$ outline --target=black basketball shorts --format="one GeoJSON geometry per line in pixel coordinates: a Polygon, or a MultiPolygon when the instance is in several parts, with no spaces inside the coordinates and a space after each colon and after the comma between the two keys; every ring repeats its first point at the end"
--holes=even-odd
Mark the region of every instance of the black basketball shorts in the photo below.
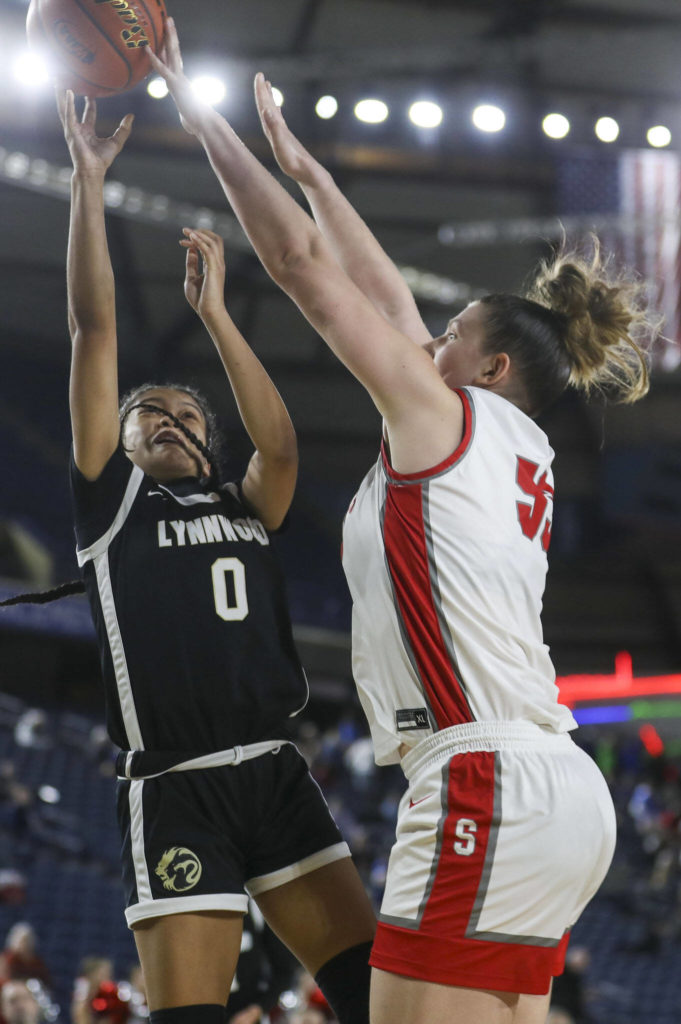
{"type": "Polygon", "coordinates": [[[216,910],[246,911],[248,898],[286,883],[350,853],[302,756],[292,744],[284,744],[276,751],[233,765],[163,774],[149,779],[119,780],[118,816],[122,837],[122,871],[127,903],[126,917],[129,927],[146,918],[191,911],[216,910]]]}

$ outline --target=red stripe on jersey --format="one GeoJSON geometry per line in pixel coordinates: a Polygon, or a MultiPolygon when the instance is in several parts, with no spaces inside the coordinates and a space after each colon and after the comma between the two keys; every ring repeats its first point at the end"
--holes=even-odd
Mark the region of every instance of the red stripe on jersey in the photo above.
{"type": "Polygon", "coordinates": [[[422,485],[398,486],[388,484],[383,529],[386,558],[400,617],[416,662],[416,667],[439,729],[471,721],[472,717],[464,692],[444,643],[435,605],[423,516],[422,485]]]}
{"type": "Polygon", "coordinates": [[[470,399],[464,390],[456,390],[463,406],[464,418],[463,436],[455,451],[443,461],[430,469],[410,474],[400,474],[390,466],[386,445],[382,444],[382,458],[388,482],[383,530],[386,556],[400,616],[415,658],[418,672],[439,729],[473,720],[472,715],[461,684],[444,643],[436,610],[423,520],[422,489],[418,482],[440,474],[453,465],[465,454],[473,436],[473,416],[470,399]],[[399,481],[402,486],[392,486],[390,481],[399,481]]]}

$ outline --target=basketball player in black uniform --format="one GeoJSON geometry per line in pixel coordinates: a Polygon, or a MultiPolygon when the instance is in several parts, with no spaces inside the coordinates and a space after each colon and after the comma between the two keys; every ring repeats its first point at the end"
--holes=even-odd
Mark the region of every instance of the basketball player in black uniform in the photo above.
{"type": "Polygon", "coordinates": [[[280,526],[292,499],[297,469],[296,435],[276,389],[223,307],[224,255],[221,240],[210,231],[186,231],[187,268],[184,291],[214,340],[255,450],[241,484],[220,485],[211,449],[213,425],[200,395],[179,385],[143,386],[118,405],[114,281],[105,234],[103,176],[129,135],[133,118],[126,116],[110,139],[96,136],[94,102],[88,100],[79,122],[72,92],[58,96],[59,109],[74,167],[67,271],[72,355],[70,402],[73,432],[72,480],[78,553],[100,643],[110,736],[120,747],[118,808],[123,838],[123,873],[128,902],[126,916],[137,942],[153,1024],[221,1024],[239,951],[246,890],[255,898],[268,923],[317,980],[343,1024],[368,1021],[368,958],[375,916],[348,851],[299,752],[282,737],[282,724],[305,705],[308,687],[294,647],[281,576],[271,551],[270,532],[280,526]]]}

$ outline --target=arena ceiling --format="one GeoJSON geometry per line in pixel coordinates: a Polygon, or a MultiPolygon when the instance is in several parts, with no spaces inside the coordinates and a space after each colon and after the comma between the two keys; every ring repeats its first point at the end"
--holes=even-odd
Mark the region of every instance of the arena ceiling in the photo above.
{"type": "MultiPolygon", "coordinates": [[[[614,150],[595,140],[592,123],[602,114],[617,118],[621,128],[617,151],[645,146],[645,128],[662,122],[672,130],[672,151],[681,141],[681,7],[676,0],[208,0],[167,0],[180,32],[188,73],[210,71],[224,76],[229,90],[221,109],[256,153],[269,160],[254,112],[251,81],[261,68],[282,91],[289,123],[325,162],[394,258],[409,271],[426,319],[434,331],[471,296],[486,290],[517,289],[569,213],[577,236],[600,223],[593,200],[581,214],[566,208],[565,161],[611,156],[614,150]],[[441,128],[430,134],[409,124],[405,112],[411,100],[435,98],[446,112],[441,128]],[[470,111],[477,102],[497,102],[508,113],[505,132],[485,137],[470,125],[470,111]],[[384,125],[361,125],[353,116],[354,103],[364,95],[380,96],[391,110],[384,125]],[[560,143],[543,136],[540,119],[554,109],[570,117],[572,133],[560,143]],[[323,92],[337,96],[339,112],[330,122],[317,119],[313,105],[323,92]]],[[[195,216],[215,225],[227,236],[229,308],[287,399],[300,437],[303,490],[333,533],[341,515],[320,497],[327,482],[351,493],[376,450],[379,421],[363,391],[329,353],[288,300],[270,283],[230,218],[222,194],[197,143],[180,129],[170,100],[155,101],[140,87],[123,97],[99,102],[101,127],[108,131],[126,110],[137,113],[132,137],[110,174],[116,182],[107,226],[117,282],[122,384],[150,378],[191,379],[207,390],[220,408],[234,449],[244,451],[210,345],[182,294],[183,258],[177,242],[180,225],[195,216]]],[[[65,406],[69,345],[66,327],[64,273],[68,201],[68,158],[51,94],[16,85],[11,74],[12,59],[24,44],[25,0],[0,0],[4,74],[0,102],[0,268],[3,420],[54,462],[66,459],[63,450],[31,413],[36,398],[11,382],[14,368],[29,361],[65,406]]],[[[663,661],[681,654],[681,618],[674,566],[679,535],[675,493],[660,497],[672,510],[661,531],[658,521],[635,509],[636,530],[607,538],[605,562],[590,555],[593,577],[588,589],[598,605],[616,604],[619,627],[603,626],[600,651],[632,629],[642,649],[666,651],[663,661]],[[627,601],[623,597],[634,573],[638,580],[627,601]]],[[[679,371],[658,373],[651,397],[637,409],[608,412],[568,400],[546,421],[558,455],[557,484],[576,509],[604,498],[603,451],[646,443],[663,447],[674,477],[680,468],[679,371]]],[[[573,614],[589,597],[569,586],[549,591],[546,606],[566,644],[587,642],[588,625],[573,614]]]]}

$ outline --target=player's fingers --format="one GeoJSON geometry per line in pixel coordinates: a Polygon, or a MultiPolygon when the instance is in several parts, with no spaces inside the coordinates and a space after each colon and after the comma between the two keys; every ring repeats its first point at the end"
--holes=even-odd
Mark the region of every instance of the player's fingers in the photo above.
{"type": "Polygon", "coordinates": [[[267,82],[261,71],[256,75],[254,84],[255,90],[256,104],[263,128],[266,131],[274,127],[278,110],[272,92],[270,83],[267,82]]]}
{"type": "Polygon", "coordinates": [[[182,71],[183,65],[178,35],[173,17],[168,17],[166,24],[165,43],[165,49],[168,65],[170,69],[177,73],[182,71]]]}
{"type": "Polygon", "coordinates": [[[72,90],[67,90],[65,94],[65,111],[66,121],[69,126],[73,126],[76,120],[75,109],[75,97],[72,90]]]}
{"type": "Polygon", "coordinates": [[[192,231],[190,237],[199,249],[207,267],[209,262],[211,267],[220,268],[224,262],[224,248],[222,240],[219,235],[206,229],[192,231]]]}
{"type": "Polygon", "coordinates": [[[96,122],[96,113],[97,111],[95,98],[86,97],[81,122],[93,128],[96,122]]]}
{"type": "Polygon", "coordinates": [[[206,244],[219,247],[222,243],[222,239],[220,235],[208,228],[196,228],[192,229],[187,229],[188,235],[204,240],[206,244]]]}
{"type": "Polygon", "coordinates": [[[55,96],[58,113],[61,122],[63,126],[66,126],[67,112],[67,106],[66,91],[57,87],[55,90],[55,96]]]}
{"type": "Polygon", "coordinates": [[[126,114],[115,131],[112,138],[121,148],[127,139],[130,133],[134,120],[134,114],[126,114]]]}
{"type": "MultiPolygon", "coordinates": [[[[156,54],[149,44],[146,48],[146,52],[153,69],[160,75],[164,77],[167,73],[168,70],[164,62],[159,55],[156,54]]],[[[161,55],[163,55],[163,51],[161,51],[161,55]]]]}

